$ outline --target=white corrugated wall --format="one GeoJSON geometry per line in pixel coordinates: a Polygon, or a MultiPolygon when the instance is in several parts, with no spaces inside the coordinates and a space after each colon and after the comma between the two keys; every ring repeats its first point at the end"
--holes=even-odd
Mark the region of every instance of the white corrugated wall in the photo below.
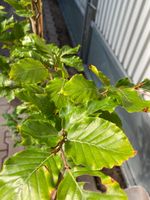
{"type": "Polygon", "coordinates": [[[142,81],[145,77],[150,78],[150,0],[99,0],[98,3],[96,18],[95,22],[97,27],[98,31],[103,35],[104,39],[110,47],[124,69],[134,82],[142,81]]]}

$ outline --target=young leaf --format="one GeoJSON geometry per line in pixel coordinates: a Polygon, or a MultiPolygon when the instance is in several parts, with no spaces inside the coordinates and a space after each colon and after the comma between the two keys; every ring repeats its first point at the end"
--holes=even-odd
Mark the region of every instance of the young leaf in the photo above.
{"type": "Polygon", "coordinates": [[[27,5],[24,1],[12,0],[3,0],[8,3],[16,10],[16,14],[17,14],[22,17],[31,17],[33,14],[30,8],[31,7],[26,7],[32,3],[30,2],[31,3],[27,2],[27,5]]]}
{"type": "Polygon", "coordinates": [[[128,79],[130,78],[125,78],[121,79],[117,82],[115,86],[118,88],[121,87],[132,87],[135,85],[128,79]]]}
{"type": "Polygon", "coordinates": [[[87,116],[87,113],[85,107],[81,106],[73,106],[72,104],[68,103],[66,107],[64,107],[60,110],[59,115],[63,122],[64,128],[67,129],[67,128],[75,123],[76,123],[76,121],[80,120],[87,116]]]}
{"type": "Polygon", "coordinates": [[[14,99],[15,97],[14,91],[13,88],[13,82],[7,78],[7,76],[1,73],[0,74],[0,97],[6,97],[8,101],[10,101],[14,99]]]}
{"type": "Polygon", "coordinates": [[[139,85],[139,88],[141,88],[146,91],[150,92],[150,80],[148,79],[146,79],[137,85],[139,85]]]}
{"type": "Polygon", "coordinates": [[[79,59],[81,58],[77,56],[74,56],[70,57],[63,57],[61,58],[61,62],[62,62],[67,66],[73,67],[79,71],[83,71],[84,67],[83,69],[83,64],[81,59],[79,59]]]}
{"type": "Polygon", "coordinates": [[[114,99],[112,98],[114,97],[109,97],[109,96],[103,99],[98,100],[90,101],[87,106],[87,112],[90,114],[94,113],[100,110],[104,111],[113,112],[118,105],[118,102],[114,99]]]}
{"type": "Polygon", "coordinates": [[[73,48],[67,45],[63,46],[60,50],[61,54],[61,56],[67,56],[65,55],[69,56],[67,55],[77,54],[80,48],[80,45],[77,46],[73,48]]]}
{"type": "Polygon", "coordinates": [[[45,116],[49,118],[49,116],[50,118],[55,110],[55,106],[53,102],[51,100],[46,93],[45,94],[41,87],[30,85],[30,87],[26,87],[16,92],[16,95],[19,99],[24,101],[27,102],[32,103],[30,104],[36,106],[37,110],[42,112],[45,116]]]}
{"type": "Polygon", "coordinates": [[[147,101],[142,98],[138,92],[139,91],[137,91],[133,88],[119,88],[117,92],[119,96],[118,96],[121,100],[121,106],[125,108],[128,112],[142,112],[146,107],[149,111],[150,107],[150,101],[147,101]]]}
{"type": "Polygon", "coordinates": [[[58,134],[57,130],[52,126],[50,122],[42,120],[30,119],[28,119],[21,125],[20,130],[24,138],[24,135],[30,136],[37,140],[37,144],[38,143],[42,145],[42,144],[46,144],[50,147],[55,147],[60,140],[61,138],[58,134]]]}
{"type": "Polygon", "coordinates": [[[66,106],[68,101],[66,96],[64,96],[63,91],[64,86],[66,81],[64,79],[56,78],[52,80],[51,80],[47,86],[46,85],[46,90],[51,99],[55,104],[58,108],[64,107],[66,106]]]}
{"type": "Polygon", "coordinates": [[[110,81],[108,77],[101,72],[103,71],[98,70],[94,65],[90,65],[89,68],[99,79],[102,83],[104,85],[108,85],[109,86],[110,85],[110,81]]]}
{"type": "Polygon", "coordinates": [[[11,76],[9,77],[17,82],[24,84],[30,84],[42,82],[44,80],[48,77],[48,71],[41,62],[30,58],[27,58],[20,60],[16,63],[12,64],[12,67],[9,75],[11,76]]]}
{"type": "MultiPolygon", "coordinates": [[[[105,181],[107,185],[107,192],[105,193],[89,191],[84,190],[82,185],[84,185],[84,183],[78,183],[76,180],[76,176],[70,171],[68,171],[65,176],[63,181],[60,184],[58,190],[57,196],[57,200],[75,200],[96,200],[100,199],[105,200],[127,200],[127,197],[125,193],[120,189],[118,184],[116,182],[112,182],[110,178],[107,178],[107,181],[105,176],[105,181]]],[[[88,171],[85,171],[86,175],[88,171]]],[[[97,174],[99,173],[95,173],[93,174],[97,174]]]]}
{"type": "Polygon", "coordinates": [[[68,140],[65,145],[65,149],[66,153],[73,161],[77,165],[82,165],[87,166],[92,169],[99,169],[104,167],[111,168],[115,165],[120,165],[126,160],[134,155],[133,149],[127,138],[121,129],[114,124],[106,120],[99,118],[85,118],[77,122],[73,125],[67,130],[68,134],[67,136],[68,140]]]}
{"type": "Polygon", "coordinates": [[[84,103],[90,101],[91,99],[93,100],[98,98],[98,90],[95,85],[94,82],[87,80],[82,76],[84,75],[80,75],[76,74],[78,75],[73,76],[66,84],[64,88],[64,94],[68,96],[74,101],[77,103],[84,103]]]}
{"type": "Polygon", "coordinates": [[[15,200],[13,199],[20,200],[46,200],[50,199],[50,195],[57,182],[60,168],[61,168],[61,162],[59,157],[57,156],[50,155],[50,153],[39,149],[29,149],[18,153],[6,161],[4,164],[2,172],[0,174],[0,199],[7,200],[15,200]]]}

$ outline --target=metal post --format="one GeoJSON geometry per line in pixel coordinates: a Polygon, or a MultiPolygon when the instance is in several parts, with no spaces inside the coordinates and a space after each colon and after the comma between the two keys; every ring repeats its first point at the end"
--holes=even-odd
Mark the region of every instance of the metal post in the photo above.
{"type": "Polygon", "coordinates": [[[83,59],[84,63],[87,63],[87,60],[89,48],[91,36],[91,22],[95,20],[96,12],[98,1],[99,0],[88,0],[86,8],[85,16],[84,21],[83,31],[82,35],[81,50],[81,58],[83,59]]]}

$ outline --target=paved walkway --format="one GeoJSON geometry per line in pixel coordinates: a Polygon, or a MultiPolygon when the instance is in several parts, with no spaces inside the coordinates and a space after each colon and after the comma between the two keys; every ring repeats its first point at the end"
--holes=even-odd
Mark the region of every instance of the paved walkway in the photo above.
{"type": "MultiPolygon", "coordinates": [[[[19,151],[23,148],[19,147],[14,147],[14,144],[12,140],[10,130],[9,131],[8,127],[4,126],[0,126],[0,169],[2,165],[2,163],[5,159],[6,158],[18,151],[19,151]]],[[[3,113],[8,113],[12,112],[13,108],[14,107],[10,106],[4,98],[1,98],[0,101],[0,125],[4,124],[5,122],[4,118],[2,116],[3,113]]]]}

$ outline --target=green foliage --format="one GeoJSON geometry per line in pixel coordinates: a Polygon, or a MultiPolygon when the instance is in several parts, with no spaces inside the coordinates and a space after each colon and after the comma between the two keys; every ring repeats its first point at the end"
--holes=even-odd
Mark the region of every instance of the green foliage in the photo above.
{"type": "Polygon", "coordinates": [[[6,0],[4,1],[8,3],[15,9],[15,13],[20,16],[23,17],[31,17],[33,14],[31,10],[31,1],[29,0],[18,0],[20,1],[16,0],[6,0]]]}
{"type": "Polygon", "coordinates": [[[103,168],[104,166],[108,168],[112,168],[115,164],[120,166],[124,160],[128,158],[133,155],[133,150],[127,139],[122,131],[114,124],[106,120],[99,118],[93,118],[88,117],[78,121],[71,126],[67,130],[68,135],[67,136],[68,140],[65,144],[65,148],[67,156],[71,158],[75,164],[75,165],[79,165],[86,166],[89,168],[96,170],[103,168]],[[80,154],[76,153],[80,151],[80,154]]]}
{"type": "Polygon", "coordinates": [[[64,79],[58,78],[56,78],[52,80],[47,84],[46,88],[46,92],[47,92],[49,97],[55,104],[58,108],[65,107],[66,104],[67,106],[68,101],[66,97],[65,95],[64,97],[63,90],[63,89],[65,85],[66,80],[64,79]]]}
{"type": "Polygon", "coordinates": [[[99,78],[103,85],[110,85],[110,80],[107,78],[109,77],[107,77],[99,70],[93,65],[90,65],[89,68],[95,75],[99,78]]]}
{"type": "Polygon", "coordinates": [[[32,84],[41,82],[47,78],[48,76],[48,70],[43,66],[41,62],[30,58],[26,58],[18,61],[18,62],[11,65],[11,70],[9,74],[10,78],[11,79],[22,84],[32,84]]]}
{"type": "Polygon", "coordinates": [[[75,67],[79,72],[83,70],[82,60],[77,56],[80,46],[72,48],[68,46],[60,48],[53,44],[48,44],[41,38],[29,31],[29,21],[26,17],[31,17],[31,0],[6,0],[15,10],[18,15],[25,17],[22,21],[16,22],[13,17],[7,18],[2,6],[0,9],[0,41],[3,42],[3,47],[9,52],[9,57],[0,56],[0,97],[5,97],[11,100],[17,97],[20,101],[20,105],[17,106],[12,114],[4,114],[7,124],[12,130],[17,138],[16,142],[25,147],[25,150],[13,156],[6,161],[0,174],[0,199],[7,200],[41,200],[56,199],[60,200],[81,199],[126,200],[127,198],[125,194],[116,182],[99,171],[105,167],[110,168],[116,165],[120,166],[125,161],[136,154],[123,131],[121,122],[115,110],[119,105],[129,112],[147,112],[150,107],[150,101],[145,101],[141,96],[141,92],[149,91],[150,81],[146,79],[142,82],[135,85],[126,78],[118,81],[115,86],[112,86],[108,77],[107,77],[93,65],[90,66],[91,71],[98,77],[103,86],[98,89],[94,82],[85,78],[82,74],[77,74],[70,78],[65,66],[75,67]],[[85,190],[84,183],[78,181],[78,177],[83,175],[98,176],[106,189],[105,193],[97,190],[97,192],[85,190]]]}
{"type": "Polygon", "coordinates": [[[42,145],[46,144],[49,147],[55,147],[60,140],[61,138],[62,137],[58,135],[58,131],[54,128],[50,122],[51,121],[32,119],[27,119],[22,125],[20,129],[20,131],[22,135],[23,138],[27,139],[27,137],[31,139],[30,140],[34,139],[34,143],[36,143],[42,145]]]}
{"type": "Polygon", "coordinates": [[[35,148],[33,149],[29,149],[21,152],[15,155],[4,163],[3,167],[3,171],[0,176],[0,199],[7,199],[12,200],[16,199],[23,200],[27,199],[30,200],[36,199],[37,200],[47,200],[49,199],[50,191],[55,188],[58,179],[59,171],[61,168],[61,162],[59,156],[55,156],[48,154],[50,153],[46,150],[40,150],[39,148],[35,148]]]}
{"type": "Polygon", "coordinates": [[[100,199],[105,200],[111,199],[116,200],[127,200],[127,198],[124,192],[120,189],[118,184],[115,182],[114,182],[108,177],[98,171],[92,171],[85,169],[75,169],[73,172],[69,170],[64,179],[61,183],[58,189],[58,200],[65,199],[65,200],[76,199],[78,200],[83,199],[92,200],[96,200],[100,199]],[[94,176],[96,176],[102,179],[103,181],[103,185],[104,183],[107,188],[107,193],[101,193],[90,191],[85,190],[84,187],[84,183],[77,182],[76,179],[79,175],[83,175],[84,174],[94,176]]]}
{"type": "Polygon", "coordinates": [[[65,95],[69,96],[71,100],[77,103],[82,103],[87,102],[91,99],[96,99],[98,95],[98,90],[95,85],[94,82],[87,80],[82,76],[84,75],[78,75],[78,74],[74,76],[65,84],[64,91],[64,95],[65,95]]]}

